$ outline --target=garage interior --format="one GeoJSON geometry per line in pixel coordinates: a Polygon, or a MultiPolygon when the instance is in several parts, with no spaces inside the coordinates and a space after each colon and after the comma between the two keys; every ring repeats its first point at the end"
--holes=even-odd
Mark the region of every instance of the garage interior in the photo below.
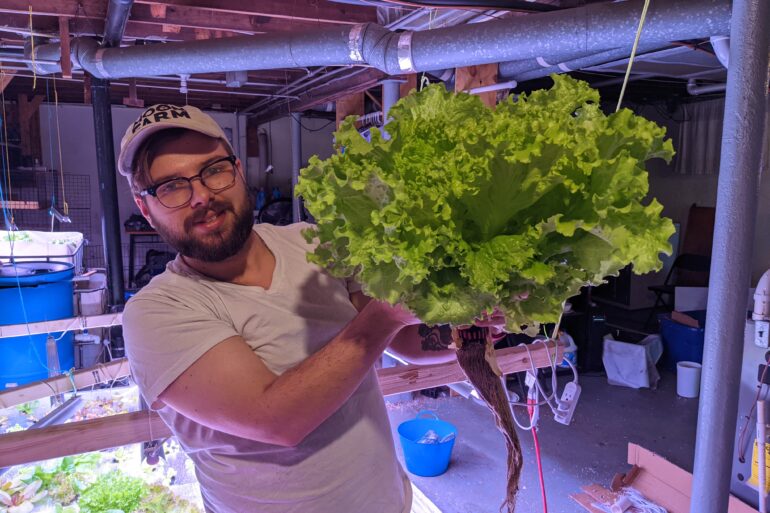
{"type": "MultiPolygon", "coordinates": [[[[301,171],[313,155],[325,160],[337,152],[334,133],[349,116],[367,142],[388,124],[388,110],[404,97],[431,84],[478,96],[488,108],[552,86],[552,74],[572,76],[599,91],[605,113],[622,107],[665,128],[676,153],[671,162],[649,160],[649,198],[657,198],[676,229],[659,271],[637,276],[630,266],[568,299],[559,327],[565,335],[548,347],[523,334],[509,334],[495,344],[509,394],[525,399],[531,363],[544,390],[558,395],[574,379],[583,387],[573,417],[564,425],[543,407],[536,434],[519,429],[525,463],[516,511],[722,513],[767,511],[766,477],[764,403],[770,389],[768,325],[770,318],[770,241],[765,228],[770,217],[768,71],[770,4],[761,0],[608,0],[250,0],[0,0],[0,69],[3,226],[0,241],[0,490],[33,509],[15,510],[0,501],[0,511],[76,511],[78,491],[64,500],[50,488],[46,497],[25,493],[12,482],[35,471],[64,474],[73,457],[85,472],[97,472],[99,457],[151,483],[160,483],[183,502],[168,511],[204,511],[192,466],[164,423],[140,398],[125,357],[121,326],[122,306],[175,258],[175,252],[143,218],[115,164],[123,132],[144,111],[154,105],[192,105],[211,115],[222,128],[243,166],[256,222],[285,225],[313,218],[293,192],[301,171]],[[623,487],[633,487],[657,506],[620,505],[623,487]],[[23,286],[41,292],[32,305],[20,299],[23,286]],[[20,279],[19,269],[33,261],[43,266],[20,279]]],[[[377,369],[398,456],[408,470],[398,426],[416,418],[434,416],[455,426],[457,434],[448,468],[433,478],[408,472],[414,491],[412,513],[496,512],[505,496],[506,453],[493,416],[455,363],[418,368],[385,353],[377,369]]]]}

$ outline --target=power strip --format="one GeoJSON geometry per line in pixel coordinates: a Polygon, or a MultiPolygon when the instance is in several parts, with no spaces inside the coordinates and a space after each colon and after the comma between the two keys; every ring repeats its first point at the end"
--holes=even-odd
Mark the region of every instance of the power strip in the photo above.
{"type": "Polygon", "coordinates": [[[581,393],[581,386],[574,382],[570,382],[566,384],[559,403],[559,407],[554,415],[554,420],[559,423],[568,426],[571,422],[573,416],[581,393]]]}

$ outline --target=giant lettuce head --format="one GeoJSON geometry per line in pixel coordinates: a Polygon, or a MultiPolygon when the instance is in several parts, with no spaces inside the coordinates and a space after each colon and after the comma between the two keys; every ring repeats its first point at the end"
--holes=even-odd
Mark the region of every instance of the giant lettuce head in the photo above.
{"type": "Polygon", "coordinates": [[[674,150],[661,127],[624,109],[607,117],[600,109],[598,92],[571,77],[553,75],[554,87],[505,101],[492,110],[473,95],[450,93],[435,84],[401,99],[390,111],[389,140],[374,128],[369,143],[356,130],[353,117],[346,120],[336,134],[337,152],[325,161],[314,156],[302,172],[297,190],[318,224],[305,235],[319,244],[308,258],[338,276],[356,276],[368,295],[392,303],[403,302],[428,324],[466,324],[495,305],[505,311],[511,331],[538,329],[539,324],[558,320],[563,302],[588,284],[598,284],[631,262],[638,274],[661,268],[659,253],[670,253],[669,237],[675,232],[671,220],[661,216],[662,207],[655,199],[644,201],[649,189],[645,161],[657,157],[670,160],[674,150]]]}

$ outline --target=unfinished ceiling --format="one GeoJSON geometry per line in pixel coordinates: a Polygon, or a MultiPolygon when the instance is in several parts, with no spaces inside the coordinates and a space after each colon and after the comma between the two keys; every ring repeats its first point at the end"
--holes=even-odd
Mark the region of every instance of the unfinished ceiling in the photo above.
{"type": "MultiPolygon", "coordinates": [[[[364,23],[377,23],[393,31],[420,31],[464,24],[484,23],[504,18],[532,16],[544,12],[606,2],[588,2],[580,0],[490,1],[478,9],[447,7],[461,2],[441,1],[419,2],[441,7],[419,7],[418,3],[399,0],[308,0],[243,2],[235,0],[137,0],[132,4],[122,46],[161,45],[169,42],[227,38],[248,35],[310,32],[326,27],[364,23]]],[[[236,73],[209,73],[184,76],[174,75],[112,80],[111,97],[113,104],[149,104],[161,102],[189,103],[204,108],[247,112],[265,119],[327,103],[347,93],[375,87],[387,75],[378,69],[361,65],[259,70],[236,73]]],[[[70,79],[52,75],[34,77],[24,56],[24,44],[28,45],[32,34],[36,45],[82,36],[100,38],[104,33],[108,0],[0,0],[0,58],[5,74],[6,98],[35,94],[53,102],[56,91],[59,102],[88,103],[87,76],[80,70],[73,70],[70,79]]],[[[684,43],[670,49],[654,48],[654,52],[638,57],[634,68],[637,91],[671,90],[672,84],[683,90],[688,78],[724,81],[724,70],[706,40],[684,43]]],[[[575,69],[582,70],[581,78],[603,85],[614,85],[612,79],[624,73],[627,61],[608,54],[606,61],[575,69]]],[[[531,72],[515,76],[525,88],[531,72]]]]}

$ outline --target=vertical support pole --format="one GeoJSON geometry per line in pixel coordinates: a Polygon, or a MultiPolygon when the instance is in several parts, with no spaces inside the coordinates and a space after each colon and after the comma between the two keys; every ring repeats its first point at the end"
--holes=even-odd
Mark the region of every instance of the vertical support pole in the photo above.
{"type": "Polygon", "coordinates": [[[292,155],[292,220],[294,223],[301,221],[301,200],[294,192],[298,181],[300,169],[302,164],[301,114],[302,113],[291,113],[291,133],[292,155]]]}
{"type": "Polygon", "coordinates": [[[60,58],[62,77],[68,79],[72,79],[72,67],[70,53],[70,43],[69,22],[69,18],[60,15],[59,20],[60,39],[61,57],[60,58]]]}
{"type": "MultiPolygon", "coordinates": [[[[401,93],[401,81],[393,80],[387,80],[382,82],[382,108],[384,125],[387,125],[389,121],[389,112],[392,106],[400,99],[401,93]]],[[[386,132],[385,132],[384,136],[389,137],[386,132]]]]}
{"type": "Polygon", "coordinates": [[[104,252],[108,273],[108,284],[111,306],[119,305],[124,302],[124,285],[118,200],[110,98],[108,81],[93,77],[91,88],[92,104],[95,133],[95,141],[100,197],[102,209],[102,233],[104,244],[104,252]]]}
{"type": "Polygon", "coordinates": [[[758,197],[758,190],[766,98],[768,90],[768,47],[770,35],[765,25],[770,16],[770,3],[765,0],[733,0],[730,53],[716,214],[705,335],[702,388],[699,410],[690,513],[722,513],[727,511],[743,350],[743,341],[751,267],[752,245],[755,232],[758,197]]]}

